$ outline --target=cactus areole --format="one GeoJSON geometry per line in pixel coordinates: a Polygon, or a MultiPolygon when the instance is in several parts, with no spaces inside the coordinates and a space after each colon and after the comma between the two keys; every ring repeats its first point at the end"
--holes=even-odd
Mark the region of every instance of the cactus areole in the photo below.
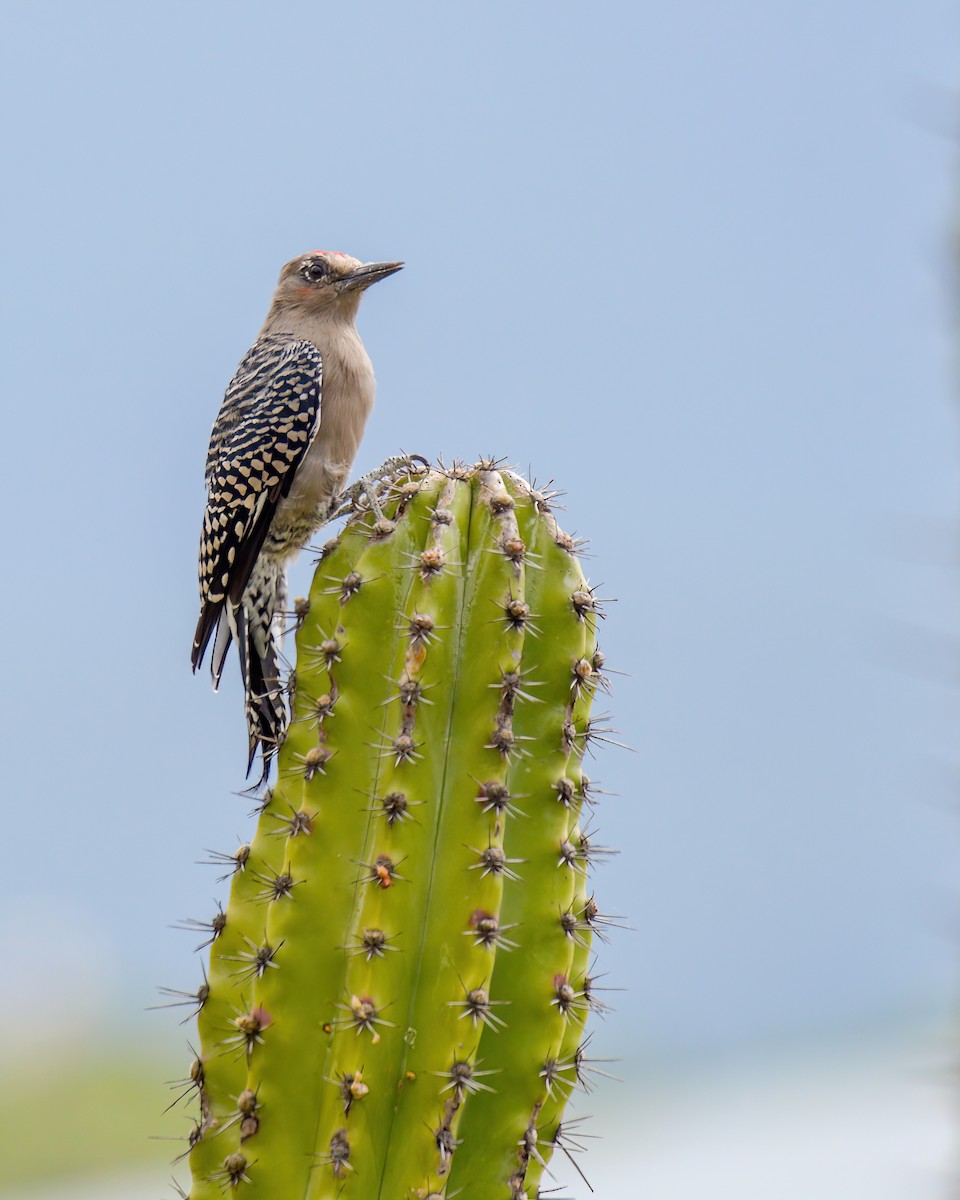
{"type": "Polygon", "coordinates": [[[453,1196],[531,1200],[553,1185],[544,1175],[554,1150],[577,1148],[560,1124],[570,1092],[586,1082],[584,1019],[598,1003],[591,987],[591,941],[603,924],[587,880],[592,847],[580,824],[590,788],[581,763],[592,734],[589,707],[604,678],[596,640],[598,605],[582,574],[574,540],[558,528],[544,495],[510,471],[484,463],[412,476],[396,484],[377,513],[358,513],[323,551],[308,600],[299,602],[290,728],[279,753],[277,783],[262,799],[255,837],[227,860],[232,874],[229,903],[211,924],[210,965],[197,1000],[201,1052],[189,1071],[200,1109],[190,1141],[191,1200],[216,1200],[234,1194],[254,1200],[435,1200],[453,1196]]]}

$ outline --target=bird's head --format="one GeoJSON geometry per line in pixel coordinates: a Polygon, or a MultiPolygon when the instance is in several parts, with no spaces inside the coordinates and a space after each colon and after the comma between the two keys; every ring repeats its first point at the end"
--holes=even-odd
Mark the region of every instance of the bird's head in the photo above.
{"type": "Polygon", "coordinates": [[[383,262],[365,263],[341,252],[318,250],[300,256],[287,263],[282,269],[273,301],[274,307],[294,307],[318,314],[340,310],[355,311],[364,290],[374,283],[400,270],[405,265],[401,262],[383,262]]]}

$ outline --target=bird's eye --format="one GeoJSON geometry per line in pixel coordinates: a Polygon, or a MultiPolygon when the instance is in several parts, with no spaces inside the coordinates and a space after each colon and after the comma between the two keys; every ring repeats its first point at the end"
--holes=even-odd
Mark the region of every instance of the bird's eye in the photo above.
{"type": "Polygon", "coordinates": [[[317,282],[325,276],[327,272],[327,268],[321,263],[315,261],[305,264],[302,268],[302,273],[305,278],[313,282],[317,282]]]}

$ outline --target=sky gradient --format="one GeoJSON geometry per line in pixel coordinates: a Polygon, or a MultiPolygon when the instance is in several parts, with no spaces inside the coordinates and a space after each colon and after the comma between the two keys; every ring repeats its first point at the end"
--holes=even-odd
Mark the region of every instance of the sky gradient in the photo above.
{"type": "Polygon", "coordinates": [[[0,885],[0,950],[18,980],[7,1044],[40,1020],[141,1011],[158,985],[194,987],[200,980],[189,937],[167,926],[213,913],[216,871],[195,864],[207,847],[230,850],[248,834],[242,707],[235,668],[216,697],[190,670],[204,450],[226,383],[261,323],[281,262],[315,246],[408,265],[365,298],[359,323],[377,370],[380,396],[356,468],[369,469],[401,448],[444,458],[500,455],[567,490],[565,524],[590,539],[589,574],[611,604],[601,643],[617,676],[612,721],[636,753],[604,749],[594,771],[612,793],[598,812],[599,840],[620,850],[596,881],[600,899],[631,926],[600,959],[620,994],[602,1036],[641,1057],[669,1061],[868,1029],[944,1008],[955,996],[957,945],[957,448],[949,258],[956,200],[956,8],[946,3],[685,1],[673,4],[303,5],[165,5],[7,3],[1,51],[9,185],[3,195],[6,566],[6,684],[1,697],[9,836],[0,885]]]}

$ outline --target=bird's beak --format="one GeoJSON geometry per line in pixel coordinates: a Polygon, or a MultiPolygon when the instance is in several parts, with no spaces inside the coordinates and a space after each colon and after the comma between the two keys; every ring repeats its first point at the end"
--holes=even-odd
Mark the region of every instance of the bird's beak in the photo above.
{"type": "Polygon", "coordinates": [[[336,285],[339,293],[365,289],[372,284],[397,272],[404,267],[404,262],[380,262],[365,264],[346,275],[336,285]]]}

